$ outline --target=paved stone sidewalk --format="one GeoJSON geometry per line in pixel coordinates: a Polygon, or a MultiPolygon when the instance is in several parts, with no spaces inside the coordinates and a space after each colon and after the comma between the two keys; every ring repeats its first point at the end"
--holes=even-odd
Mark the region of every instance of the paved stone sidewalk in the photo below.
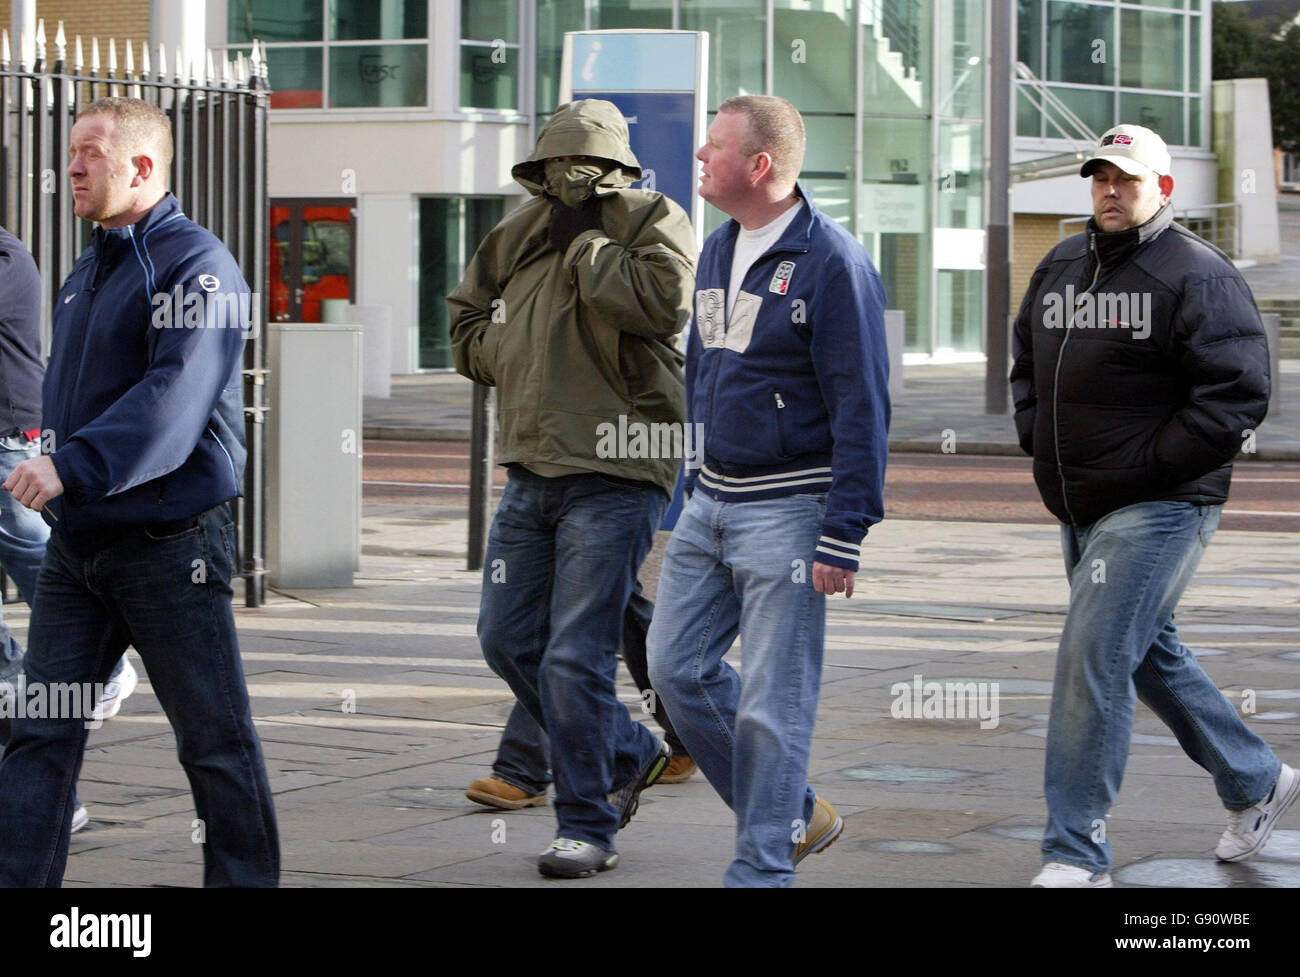
{"type": "MultiPolygon", "coordinates": [[[[366,553],[355,589],[278,594],[264,609],[237,611],[245,660],[280,817],[285,886],[714,886],[720,884],[734,841],[732,816],[703,779],[647,791],[636,819],[618,838],[621,866],[592,880],[556,884],[538,876],[534,859],[554,834],[551,808],[504,814],[480,809],[462,796],[468,781],[487,772],[512,698],[482,661],[474,633],[479,583],[463,566],[465,522],[416,518],[417,512],[391,509],[364,519],[366,553]]],[[[831,602],[824,683],[812,761],[812,781],[845,815],[846,833],[829,851],[804,862],[800,886],[1023,886],[1037,869],[1045,716],[1066,591],[1056,533],[1051,526],[890,521],[872,531],[856,598],[831,602]],[[924,679],[997,682],[1000,713],[997,728],[981,729],[978,720],[893,719],[891,685],[924,679]]],[[[1252,689],[1257,710],[1248,720],[1290,763],[1300,762],[1300,679],[1300,577],[1294,534],[1219,533],[1183,604],[1180,626],[1212,676],[1235,702],[1252,689]]],[[[190,797],[169,730],[145,679],[120,716],[92,733],[81,787],[94,824],[73,838],[68,885],[198,885],[202,879],[190,797]]],[[[1224,820],[1208,776],[1186,759],[1162,725],[1142,708],[1124,789],[1109,824],[1123,885],[1279,886],[1300,884],[1300,810],[1290,815],[1262,857],[1241,866],[1219,866],[1211,854],[1224,820]]],[[[634,708],[640,699],[623,671],[619,694],[634,708]]]]}

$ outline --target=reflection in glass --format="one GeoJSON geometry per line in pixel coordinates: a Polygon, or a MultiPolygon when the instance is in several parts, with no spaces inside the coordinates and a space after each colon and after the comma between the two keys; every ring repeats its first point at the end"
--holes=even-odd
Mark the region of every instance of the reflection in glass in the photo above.
{"type": "Polygon", "coordinates": [[[1118,53],[1114,49],[1114,7],[1050,0],[1047,6],[1047,72],[1045,80],[1088,84],[1111,85],[1115,80],[1114,64],[1118,53]]]}
{"type": "Polygon", "coordinates": [[[538,0],[535,14],[537,22],[535,62],[536,81],[535,86],[536,100],[534,111],[544,118],[539,121],[539,127],[558,106],[563,40],[565,32],[585,29],[585,11],[584,0],[538,0]]]}
{"type": "Polygon", "coordinates": [[[828,0],[812,10],[800,0],[776,0],[774,27],[774,57],[775,90],[801,110],[852,114],[854,110],[854,92],[851,80],[854,76],[854,20],[851,0],[828,0]]]}
{"type": "Polygon", "coordinates": [[[931,45],[926,42],[930,34],[931,0],[892,0],[881,4],[869,3],[861,8],[863,23],[863,89],[861,101],[869,113],[916,114],[929,110],[931,45]]]}
{"type": "Polygon", "coordinates": [[[334,46],[330,49],[330,95],[332,107],[409,106],[421,106],[427,103],[426,65],[428,47],[422,44],[398,45],[334,46]]]}
{"type": "Polygon", "coordinates": [[[1171,145],[1181,145],[1185,143],[1185,134],[1183,120],[1183,98],[1176,96],[1154,95],[1139,93],[1120,93],[1120,115],[1123,122],[1145,126],[1157,132],[1165,142],[1171,145]]]}
{"type": "Polygon", "coordinates": [[[331,38],[343,40],[367,40],[411,39],[427,37],[427,0],[331,0],[332,22],[331,38]]]}
{"type": "Polygon", "coordinates": [[[671,29],[673,25],[673,0],[601,0],[594,8],[592,29],[671,29]]]}
{"type": "Polygon", "coordinates": [[[500,39],[508,43],[517,43],[519,39],[519,0],[461,0],[461,38],[490,42],[500,39]]]}
{"type": "Polygon", "coordinates": [[[322,73],[323,48],[288,48],[268,47],[266,51],[269,83],[272,89],[270,104],[273,109],[290,108],[323,108],[322,73]]]}
{"type": "Polygon", "coordinates": [[[719,103],[732,95],[764,93],[765,89],[765,1],[759,0],[680,0],[680,25],[682,30],[702,30],[710,32],[709,81],[709,110],[715,110],[719,103]]]}
{"type": "Polygon", "coordinates": [[[322,0],[228,0],[227,14],[228,44],[250,43],[254,38],[266,42],[299,42],[323,40],[322,0]]]}
{"type": "Polygon", "coordinates": [[[1180,91],[1184,89],[1183,64],[1183,28],[1185,19],[1183,15],[1141,10],[1123,10],[1121,16],[1122,51],[1121,56],[1121,84],[1131,87],[1180,91]]]}
{"type": "Polygon", "coordinates": [[[464,44],[461,48],[460,99],[462,107],[497,109],[512,109],[518,106],[519,71],[519,48],[464,44]]]}

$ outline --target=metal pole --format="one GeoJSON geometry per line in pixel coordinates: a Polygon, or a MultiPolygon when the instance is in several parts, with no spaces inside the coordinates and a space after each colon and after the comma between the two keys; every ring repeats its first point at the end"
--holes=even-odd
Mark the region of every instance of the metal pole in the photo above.
{"type": "Polygon", "coordinates": [[[1010,172],[1012,85],[1014,66],[1011,40],[1015,35],[1014,3],[990,3],[987,128],[988,132],[988,223],[986,229],[986,344],[985,413],[1002,415],[1008,412],[1008,387],[1010,292],[1010,172]]]}
{"type": "Polygon", "coordinates": [[[473,389],[471,443],[471,461],[467,571],[482,570],[487,539],[487,532],[492,516],[492,486],[494,461],[495,396],[493,388],[475,383],[473,389]]]}

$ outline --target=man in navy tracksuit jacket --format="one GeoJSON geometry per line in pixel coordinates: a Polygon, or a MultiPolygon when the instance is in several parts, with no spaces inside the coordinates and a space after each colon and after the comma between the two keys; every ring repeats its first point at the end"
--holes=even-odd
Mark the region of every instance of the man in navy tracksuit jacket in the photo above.
{"type": "Polygon", "coordinates": [[[871,260],[859,243],[818,209],[796,180],[805,147],[802,121],[790,102],[770,96],[742,96],[724,102],[698,156],[704,165],[701,195],[734,217],[706,241],[697,272],[694,328],[689,331],[686,371],[689,421],[704,434],[702,467],[687,474],[688,499],[665,556],[648,644],[651,679],[688,750],[737,817],[736,857],[724,877],[728,886],[789,886],[797,861],[828,846],[842,830],[843,820],[807,784],[807,767],[819,690],[825,620],[825,594],[851,593],[867,528],[880,520],[890,411],[883,289],[871,260]],[[744,679],[722,659],[739,633],[743,641],[744,679]]]}
{"type": "MultiPolygon", "coordinates": [[[[22,462],[2,485],[22,504],[45,513],[53,530],[40,576],[25,665],[29,689],[35,683],[102,684],[129,643],[138,650],[157,696],[176,732],[179,756],[192,786],[203,844],[206,886],[275,886],[279,877],[278,837],[269,785],[251,714],[231,605],[235,534],[228,503],[239,495],[245,459],[240,366],[250,310],[248,289],[233,258],[217,238],[185,217],[165,186],[172,154],[170,127],[163,112],[138,99],[110,98],[88,105],[72,129],[69,173],[76,215],[99,225],[55,299],[52,348],[43,390],[44,456],[22,462]]],[[[0,885],[58,886],[66,863],[74,787],[86,740],[85,716],[16,717],[0,776],[0,885]]]]}

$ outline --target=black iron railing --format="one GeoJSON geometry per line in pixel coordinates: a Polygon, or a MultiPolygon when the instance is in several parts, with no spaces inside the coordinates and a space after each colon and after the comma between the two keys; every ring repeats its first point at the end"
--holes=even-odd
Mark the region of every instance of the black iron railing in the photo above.
{"type": "Polygon", "coordinates": [[[141,45],[138,71],[131,42],[126,42],[119,73],[118,45],[110,39],[103,62],[97,38],[90,41],[88,65],[81,37],[75,39],[71,60],[61,23],[49,59],[43,20],[36,31],[34,59],[12,54],[7,30],[0,39],[0,222],[29,247],[42,274],[45,347],[48,351],[51,300],[89,240],[90,225],[76,218],[65,172],[71,126],[84,105],[104,96],[136,96],[159,106],[171,120],[175,149],[170,186],[188,216],[217,235],[233,253],[254,295],[255,328],[250,330],[244,361],[247,463],[243,498],[236,505],[240,569],[248,607],[261,605],[265,591],[265,486],[266,340],[260,327],[267,319],[267,222],[266,146],[269,91],[263,48],[255,40],[250,57],[215,60],[209,50],[204,64],[186,63],[176,52],[169,74],[165,49],[159,44],[155,69],[148,45],[141,45]]]}

